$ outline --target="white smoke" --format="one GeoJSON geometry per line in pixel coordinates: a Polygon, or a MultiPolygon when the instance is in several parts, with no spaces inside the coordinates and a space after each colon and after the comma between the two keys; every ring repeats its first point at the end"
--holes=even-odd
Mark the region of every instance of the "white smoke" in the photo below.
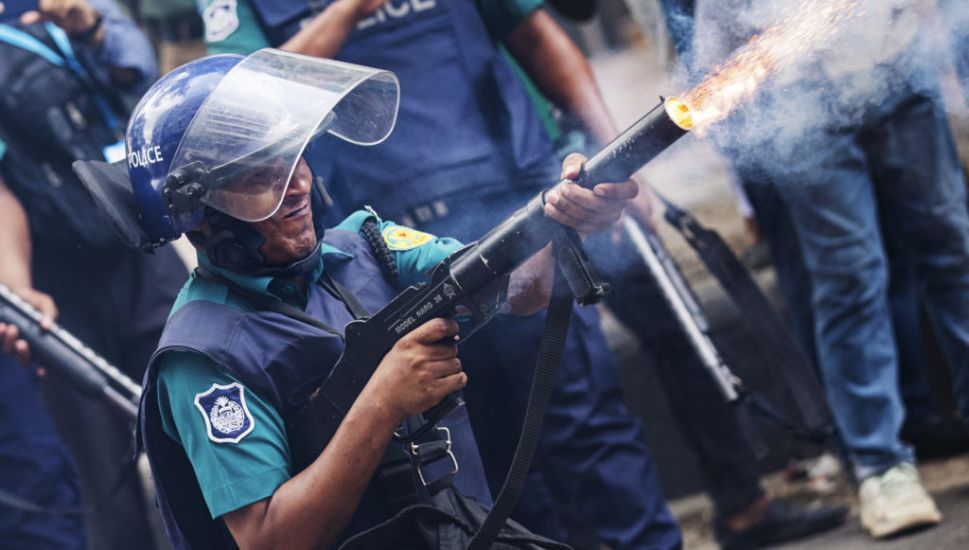
{"type": "MultiPolygon", "coordinates": [[[[770,171],[796,169],[797,159],[810,160],[806,150],[825,138],[825,132],[833,128],[857,128],[874,123],[891,102],[912,91],[933,93],[937,90],[939,72],[948,58],[952,41],[958,33],[969,35],[969,0],[806,0],[808,5],[843,4],[847,16],[832,22],[832,32],[824,41],[777,69],[754,98],[711,130],[715,139],[738,163],[751,162],[770,171]],[[945,14],[939,18],[938,3],[945,14]]],[[[744,45],[753,36],[783,20],[802,3],[794,0],[697,0],[692,73],[697,80],[706,72],[726,60],[732,51],[744,45]]]]}

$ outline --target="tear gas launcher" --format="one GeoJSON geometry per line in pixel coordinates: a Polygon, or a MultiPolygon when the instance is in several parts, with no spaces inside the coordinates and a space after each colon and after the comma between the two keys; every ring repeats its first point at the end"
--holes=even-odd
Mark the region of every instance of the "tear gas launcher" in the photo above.
{"type": "Polygon", "coordinates": [[[46,331],[41,325],[41,314],[5,285],[0,284],[0,321],[17,327],[22,338],[27,341],[35,360],[52,372],[63,377],[78,390],[94,398],[105,399],[120,412],[131,419],[136,418],[141,391],[140,386],[102,357],[86,346],[70,333],[55,323],[46,331]]]}
{"type": "MultiPolygon", "coordinates": [[[[556,246],[558,264],[577,301],[584,305],[597,302],[609,286],[596,280],[576,232],[544,215],[545,196],[553,187],[538,194],[524,206],[478,240],[453,253],[434,269],[428,283],[411,286],[373,316],[349,323],[345,328],[346,347],[343,356],[311,399],[303,416],[312,425],[299,428],[310,430],[322,444],[317,448],[305,450],[305,457],[315,458],[324,447],[384,356],[400,338],[427,321],[439,317],[451,317],[459,307],[471,312],[473,331],[490,320],[502,302],[503,290],[512,271],[551,242],[556,246]]],[[[625,182],[637,171],[688,132],[692,125],[692,112],[684,102],[668,97],[585,163],[576,182],[588,189],[601,182],[625,182]]],[[[461,402],[459,396],[451,396],[424,414],[428,428],[461,402]]],[[[409,436],[415,438],[423,433],[419,431],[409,436]]]]}

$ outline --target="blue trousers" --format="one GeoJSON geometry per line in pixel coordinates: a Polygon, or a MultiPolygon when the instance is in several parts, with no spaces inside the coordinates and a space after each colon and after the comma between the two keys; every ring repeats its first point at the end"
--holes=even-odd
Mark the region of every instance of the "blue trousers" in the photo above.
{"type": "MultiPolygon", "coordinates": [[[[545,423],[538,460],[515,518],[541,534],[559,537],[587,533],[614,548],[673,548],[680,544],[680,533],[665,505],[653,463],[647,451],[641,426],[626,408],[619,386],[618,367],[606,344],[595,308],[576,309],[552,402],[545,423]]],[[[461,360],[469,375],[468,406],[489,477],[496,491],[504,479],[517,439],[540,342],[544,313],[526,318],[506,317],[465,343],[461,360]]]]}
{"type": "Polygon", "coordinates": [[[969,413],[969,252],[969,226],[965,187],[948,124],[937,96],[912,92],[898,95],[862,128],[828,129],[821,147],[816,139],[801,158],[792,160],[789,173],[771,175],[789,212],[811,280],[815,338],[819,361],[834,416],[859,480],[913,458],[910,449],[897,438],[905,413],[897,383],[898,357],[887,293],[888,269],[879,223],[890,224],[910,251],[932,321],[953,369],[954,389],[963,415],[969,413]],[[880,221],[876,195],[882,200],[883,216],[880,221]]]}
{"type": "MultiPolygon", "coordinates": [[[[53,510],[78,509],[80,505],[80,489],[74,466],[39,399],[38,391],[28,371],[8,356],[0,354],[0,490],[36,505],[53,510]]],[[[23,511],[0,501],[0,549],[63,549],[84,548],[86,544],[85,526],[82,517],[78,515],[23,511]]]]}
{"type": "MultiPolygon", "coordinates": [[[[587,534],[613,548],[660,549],[680,547],[681,533],[664,502],[655,467],[646,448],[640,424],[625,406],[619,385],[617,363],[608,349],[595,308],[577,308],[570,330],[556,388],[545,422],[539,453],[514,518],[533,531],[558,540],[587,534]]],[[[544,313],[528,317],[501,316],[461,345],[461,359],[470,379],[465,394],[479,447],[493,492],[497,493],[505,477],[518,438],[542,334],[544,313]]],[[[449,216],[422,224],[421,229],[441,235],[455,236],[467,242],[481,235],[539,190],[525,189],[513,196],[488,196],[448,202],[449,216]]]]}

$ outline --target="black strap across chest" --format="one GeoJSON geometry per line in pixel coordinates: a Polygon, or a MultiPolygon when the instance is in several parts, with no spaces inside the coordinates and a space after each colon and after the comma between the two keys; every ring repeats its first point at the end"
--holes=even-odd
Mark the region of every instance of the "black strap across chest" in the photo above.
{"type": "MultiPolygon", "coordinates": [[[[195,271],[199,278],[223,285],[258,309],[275,312],[310,325],[330,334],[343,338],[343,331],[333,327],[308,314],[299,308],[275,298],[240,285],[199,265],[195,271]]],[[[350,291],[327,274],[325,272],[317,282],[321,287],[344,304],[355,319],[363,319],[369,317],[369,312],[350,291]]]]}

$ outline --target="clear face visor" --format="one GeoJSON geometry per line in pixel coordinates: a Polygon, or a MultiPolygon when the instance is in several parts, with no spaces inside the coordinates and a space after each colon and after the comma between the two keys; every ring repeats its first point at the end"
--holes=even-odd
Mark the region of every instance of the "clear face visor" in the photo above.
{"type": "Polygon", "coordinates": [[[171,173],[181,170],[201,171],[206,191],[200,202],[238,219],[249,222],[261,221],[273,215],[280,206],[292,174],[307,144],[324,131],[358,145],[375,145],[387,138],[395,124],[399,99],[399,85],[395,75],[387,71],[325,59],[313,58],[272,49],[263,49],[249,56],[229,71],[196,114],[179,144],[171,166],[171,173]]]}

